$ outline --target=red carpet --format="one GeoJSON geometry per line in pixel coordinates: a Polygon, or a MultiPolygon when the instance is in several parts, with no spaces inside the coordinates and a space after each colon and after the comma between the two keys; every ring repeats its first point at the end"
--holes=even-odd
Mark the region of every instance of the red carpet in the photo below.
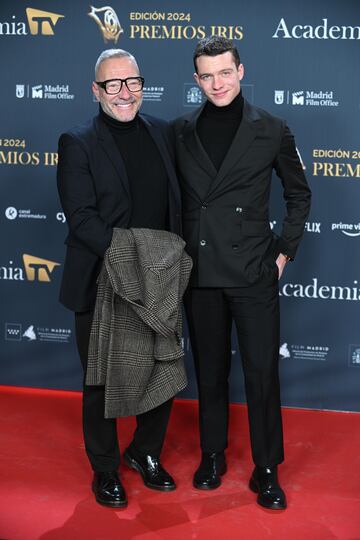
{"type": "MultiPolygon", "coordinates": [[[[255,495],[246,487],[252,469],[245,406],[232,406],[230,447],[227,453],[228,471],[220,488],[211,492],[202,492],[192,488],[191,479],[199,459],[196,410],[195,402],[181,401],[175,402],[162,461],[176,479],[179,489],[170,493],[155,492],[145,488],[138,474],[124,467],[121,471],[130,504],[126,510],[108,509],[97,504],[90,490],[91,474],[83,448],[81,429],[81,399],[79,393],[0,387],[0,540],[7,540],[166,540],[267,540],[360,540],[360,414],[311,411],[284,409],[284,422],[286,462],[280,467],[280,477],[288,499],[288,510],[280,512],[270,512],[255,504],[255,495]]],[[[122,451],[130,439],[134,423],[132,419],[123,419],[118,423],[122,451]]]]}

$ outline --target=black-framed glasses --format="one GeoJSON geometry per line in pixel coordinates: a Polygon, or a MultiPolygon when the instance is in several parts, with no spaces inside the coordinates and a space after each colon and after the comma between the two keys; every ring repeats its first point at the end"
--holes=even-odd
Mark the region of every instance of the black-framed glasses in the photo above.
{"type": "Polygon", "coordinates": [[[142,90],[144,83],[144,77],[129,77],[125,79],[112,79],[100,82],[96,81],[96,84],[100,87],[104,89],[106,93],[112,95],[117,94],[122,90],[124,82],[129,92],[133,93],[134,92],[138,92],[142,90]]]}

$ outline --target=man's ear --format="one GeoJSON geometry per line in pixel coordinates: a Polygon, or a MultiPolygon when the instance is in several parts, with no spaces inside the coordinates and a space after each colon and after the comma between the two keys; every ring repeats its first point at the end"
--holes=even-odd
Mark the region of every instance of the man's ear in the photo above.
{"type": "Polygon", "coordinates": [[[96,100],[99,101],[100,101],[99,96],[99,88],[95,81],[93,81],[92,86],[92,91],[94,95],[96,100]]]}

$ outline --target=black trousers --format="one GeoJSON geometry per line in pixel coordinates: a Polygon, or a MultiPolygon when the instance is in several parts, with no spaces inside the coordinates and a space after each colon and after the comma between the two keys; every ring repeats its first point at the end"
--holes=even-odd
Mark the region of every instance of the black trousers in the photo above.
{"type": "Polygon", "coordinates": [[[256,465],[266,467],[274,466],[283,461],[283,441],[278,368],[279,348],[279,301],[277,280],[273,279],[253,286],[238,288],[192,288],[186,292],[185,303],[197,379],[199,396],[200,440],[202,452],[224,451],[228,444],[229,389],[228,383],[231,361],[231,341],[232,321],[235,321],[244,374],[253,461],[256,465]]]}
{"type": "MultiPolygon", "coordinates": [[[[104,419],[105,386],[90,386],[83,384],[83,428],[85,447],[89,460],[94,471],[99,472],[112,471],[117,469],[120,463],[120,454],[117,433],[117,426],[116,419],[104,419]]],[[[159,457],[163,445],[173,400],[171,399],[156,408],[145,413],[136,416],[137,426],[130,446],[133,452],[141,456],[146,454],[159,457]]],[[[87,366],[89,339],[93,315],[93,311],[75,313],[75,330],[78,350],[84,371],[84,382],[87,366]]]]}

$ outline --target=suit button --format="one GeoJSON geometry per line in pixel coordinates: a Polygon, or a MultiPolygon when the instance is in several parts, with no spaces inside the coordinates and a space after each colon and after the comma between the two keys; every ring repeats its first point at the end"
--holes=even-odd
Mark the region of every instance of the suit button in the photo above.
{"type": "Polygon", "coordinates": [[[205,240],[201,240],[200,243],[200,244],[203,248],[206,244],[206,241],[205,240]]]}
{"type": "Polygon", "coordinates": [[[238,213],[240,213],[244,210],[240,207],[236,207],[235,211],[238,213]]]}
{"type": "Polygon", "coordinates": [[[202,210],[206,210],[207,208],[207,204],[205,203],[203,203],[201,207],[202,210]]]}

